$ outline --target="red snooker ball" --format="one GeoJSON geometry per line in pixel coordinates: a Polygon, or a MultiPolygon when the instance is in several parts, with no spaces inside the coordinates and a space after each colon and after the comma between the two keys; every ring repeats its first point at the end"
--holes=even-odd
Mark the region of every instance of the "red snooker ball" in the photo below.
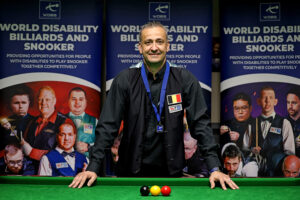
{"type": "Polygon", "coordinates": [[[164,186],[161,188],[161,192],[163,196],[169,196],[171,192],[171,188],[168,186],[164,186]]]}

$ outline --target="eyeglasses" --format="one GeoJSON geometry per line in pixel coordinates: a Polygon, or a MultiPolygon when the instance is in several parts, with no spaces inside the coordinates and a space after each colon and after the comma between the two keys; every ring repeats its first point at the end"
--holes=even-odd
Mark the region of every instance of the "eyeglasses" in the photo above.
{"type": "Polygon", "coordinates": [[[247,110],[248,108],[249,110],[249,106],[245,106],[239,107],[234,106],[233,108],[235,112],[236,110],[238,112],[239,111],[243,111],[243,112],[247,110]]]}
{"type": "Polygon", "coordinates": [[[13,166],[18,165],[18,166],[22,165],[23,161],[24,160],[11,160],[9,161],[8,161],[7,165],[13,166]]]}

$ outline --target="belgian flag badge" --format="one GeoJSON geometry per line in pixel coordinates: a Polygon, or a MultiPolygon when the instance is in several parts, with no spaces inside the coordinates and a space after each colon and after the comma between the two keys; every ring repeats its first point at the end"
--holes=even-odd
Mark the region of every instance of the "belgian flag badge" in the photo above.
{"type": "Polygon", "coordinates": [[[170,95],[167,96],[168,105],[170,105],[180,103],[182,102],[181,94],[179,92],[178,94],[174,94],[170,95]]]}

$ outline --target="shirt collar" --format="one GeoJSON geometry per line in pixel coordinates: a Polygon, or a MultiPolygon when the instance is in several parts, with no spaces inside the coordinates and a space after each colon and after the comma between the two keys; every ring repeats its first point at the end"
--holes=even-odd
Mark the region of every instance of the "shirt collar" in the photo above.
{"type": "MultiPolygon", "coordinates": [[[[54,124],[56,120],[57,116],[57,112],[55,111],[54,111],[51,116],[47,119],[47,122],[50,122],[54,124]]],[[[43,119],[41,115],[40,115],[36,121],[38,122],[36,123],[42,123],[43,121],[43,119]]]]}
{"type": "Polygon", "coordinates": [[[9,117],[9,119],[13,119],[18,120],[25,118],[28,114],[24,115],[26,116],[21,116],[13,115],[9,117]]]}
{"type": "MultiPolygon", "coordinates": [[[[166,61],[163,66],[160,70],[161,71],[159,71],[155,74],[156,80],[157,78],[161,80],[163,79],[166,68],[166,61]]],[[[153,74],[150,72],[146,66],[145,62],[144,64],[146,72],[148,79],[150,76],[153,80],[153,74]]]]}
{"type": "Polygon", "coordinates": [[[263,114],[260,115],[264,118],[272,117],[274,120],[276,113],[274,111],[271,115],[267,116],[263,114]]]}
{"type": "MultiPolygon", "coordinates": [[[[64,150],[57,146],[55,149],[56,150],[61,154],[64,150]]],[[[74,149],[72,146],[71,152],[75,150],[74,149]]]]}
{"type": "Polygon", "coordinates": [[[82,114],[78,115],[76,115],[71,112],[69,114],[70,117],[84,117],[85,113],[84,111],[82,114]]]}

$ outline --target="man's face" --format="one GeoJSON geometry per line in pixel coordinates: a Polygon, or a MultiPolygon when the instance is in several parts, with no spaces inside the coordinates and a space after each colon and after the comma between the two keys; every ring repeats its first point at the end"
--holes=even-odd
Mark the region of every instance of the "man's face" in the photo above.
{"type": "Polygon", "coordinates": [[[68,124],[64,124],[60,126],[58,136],[57,134],[58,146],[65,151],[70,151],[74,145],[76,140],[76,134],[74,132],[73,126],[72,126],[68,124]]]}
{"type": "Polygon", "coordinates": [[[143,56],[147,64],[161,64],[165,62],[166,58],[166,54],[169,50],[169,42],[168,42],[166,33],[164,29],[160,27],[148,27],[150,28],[145,28],[142,32],[141,37],[141,41],[139,45],[139,51],[143,56]]]}
{"type": "Polygon", "coordinates": [[[275,98],[275,94],[273,90],[263,90],[262,92],[261,90],[261,95],[259,99],[258,98],[258,103],[261,107],[262,109],[262,113],[267,116],[268,116],[274,112],[274,108],[277,104],[278,100],[275,98]]]}
{"type": "Polygon", "coordinates": [[[8,154],[5,155],[5,162],[7,166],[7,167],[13,174],[17,174],[22,170],[23,166],[23,154],[21,150],[18,150],[16,154],[12,155],[8,153],[8,154]]]}
{"type": "Polygon", "coordinates": [[[13,113],[18,116],[25,116],[27,114],[29,107],[30,103],[28,95],[14,95],[11,99],[10,103],[10,107],[13,113]]]}
{"type": "Polygon", "coordinates": [[[41,91],[40,94],[38,98],[38,107],[42,115],[45,116],[49,117],[55,110],[56,98],[52,92],[49,90],[45,89],[41,91]]]}
{"type": "Polygon", "coordinates": [[[190,140],[188,141],[184,141],[184,147],[185,155],[185,159],[187,160],[191,158],[195,152],[197,148],[197,144],[194,141],[190,140]]]}
{"type": "Polygon", "coordinates": [[[87,106],[87,103],[86,98],[84,92],[80,91],[72,91],[70,95],[68,103],[69,105],[70,110],[73,114],[78,115],[82,114],[85,110],[87,106]]]}
{"type": "Polygon", "coordinates": [[[288,94],[287,97],[287,110],[289,114],[291,117],[295,117],[299,114],[300,110],[300,100],[297,95],[293,94],[288,94]]]}
{"type": "Polygon", "coordinates": [[[294,164],[289,165],[291,166],[284,165],[284,167],[283,171],[284,177],[298,177],[300,172],[299,166],[298,168],[295,162],[294,164]]]}
{"type": "Polygon", "coordinates": [[[240,162],[240,158],[238,157],[232,158],[226,157],[224,161],[224,166],[228,172],[228,174],[230,177],[234,176],[239,167],[240,162]]]}
{"type": "Polygon", "coordinates": [[[240,99],[233,102],[233,104],[234,116],[237,121],[242,122],[247,120],[250,116],[252,109],[251,105],[250,107],[247,101],[240,99]]]}

